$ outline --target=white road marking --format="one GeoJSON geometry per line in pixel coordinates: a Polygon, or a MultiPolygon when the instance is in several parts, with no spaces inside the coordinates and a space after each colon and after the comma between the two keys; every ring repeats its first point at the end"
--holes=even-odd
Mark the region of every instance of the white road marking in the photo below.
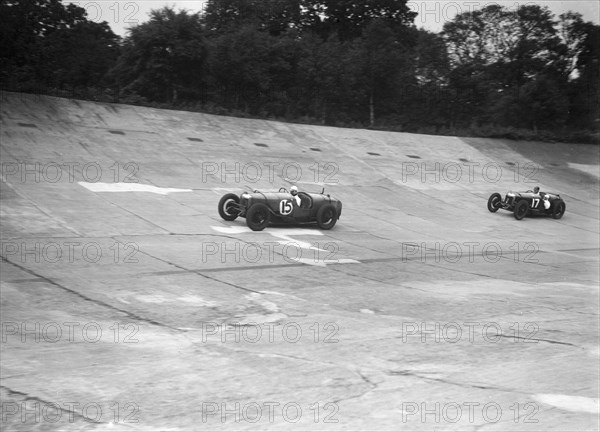
{"type": "MultiPolygon", "coordinates": [[[[285,247],[291,247],[314,251],[313,254],[314,258],[308,258],[296,257],[287,256],[286,260],[292,261],[313,266],[324,267],[328,264],[356,264],[361,262],[353,259],[319,259],[319,252],[323,252],[326,256],[330,256],[336,252],[335,250],[322,249],[312,245],[311,243],[298,240],[291,238],[291,236],[300,236],[304,235],[319,236],[325,235],[321,231],[309,229],[289,229],[284,232],[273,230],[263,231],[278,239],[276,242],[285,247]]],[[[223,234],[234,235],[244,234],[253,232],[250,228],[241,226],[221,227],[211,226],[212,229],[223,234]]],[[[328,243],[323,243],[324,247],[328,243]]],[[[317,246],[320,244],[316,243],[317,246]]]]}
{"type": "MultiPolygon", "coordinates": [[[[273,235],[274,237],[282,239],[284,241],[279,241],[277,242],[283,246],[292,245],[299,247],[303,249],[313,250],[325,252],[329,252],[328,250],[324,250],[313,246],[310,243],[292,239],[287,234],[269,232],[269,234],[273,235]]],[[[323,235],[319,231],[319,234],[310,234],[313,235],[323,235]]],[[[289,234],[292,235],[294,234],[289,234]]]]}
{"type": "Polygon", "coordinates": [[[576,412],[585,412],[598,415],[600,413],[599,406],[599,399],[580,396],[573,396],[557,394],[539,394],[534,395],[534,399],[544,404],[551,405],[564,410],[576,412]]]}
{"type": "Polygon", "coordinates": [[[274,303],[270,301],[264,299],[261,294],[256,293],[252,293],[245,296],[246,299],[255,303],[272,313],[280,312],[278,306],[274,303]]]}
{"type": "Polygon", "coordinates": [[[357,260],[351,259],[339,259],[335,260],[332,260],[332,263],[341,264],[360,264],[361,262],[357,260]]]}
{"type": "Polygon", "coordinates": [[[211,226],[212,229],[218,232],[225,234],[231,234],[233,235],[245,233],[251,233],[252,231],[250,228],[246,227],[239,226],[225,227],[219,227],[211,226]]]}
{"type": "Polygon", "coordinates": [[[87,189],[94,192],[116,192],[120,193],[125,192],[138,192],[153,193],[163,195],[167,195],[171,193],[188,192],[193,192],[193,190],[189,189],[164,188],[136,183],[103,183],[99,182],[95,183],[83,182],[78,182],[78,184],[87,189]]]}
{"type": "Polygon", "coordinates": [[[573,163],[569,162],[568,164],[570,168],[576,169],[580,171],[582,171],[588,174],[592,175],[596,177],[600,177],[600,166],[598,165],[581,164],[573,163]]]}

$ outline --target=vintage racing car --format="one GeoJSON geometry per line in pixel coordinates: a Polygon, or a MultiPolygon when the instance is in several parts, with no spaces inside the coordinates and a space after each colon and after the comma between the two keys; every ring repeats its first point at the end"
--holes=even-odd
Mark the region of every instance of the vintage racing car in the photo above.
{"type": "Polygon", "coordinates": [[[239,196],[232,193],[224,195],[220,200],[218,206],[219,215],[226,221],[232,221],[239,217],[244,217],[248,227],[255,231],[262,231],[270,222],[277,223],[290,223],[294,224],[315,223],[322,229],[328,230],[334,227],[342,212],[342,202],[323,192],[315,193],[298,192],[296,196],[284,188],[280,188],[278,192],[261,192],[255,189],[252,193],[244,192],[239,196]]]}
{"type": "Polygon", "coordinates": [[[560,219],[566,211],[566,205],[560,195],[552,193],[540,192],[538,186],[533,190],[529,190],[525,192],[508,192],[503,201],[500,193],[495,193],[490,196],[488,200],[487,207],[490,212],[495,212],[501,209],[513,212],[514,216],[517,220],[522,220],[527,214],[538,215],[544,215],[551,216],[555,219],[560,219]]]}

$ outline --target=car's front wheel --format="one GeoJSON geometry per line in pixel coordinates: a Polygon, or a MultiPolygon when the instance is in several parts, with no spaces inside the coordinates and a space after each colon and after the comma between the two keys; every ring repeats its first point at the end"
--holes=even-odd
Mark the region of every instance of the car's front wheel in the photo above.
{"type": "Polygon", "coordinates": [[[335,207],[330,204],[326,204],[319,209],[317,213],[317,224],[321,229],[328,230],[334,227],[337,221],[337,211],[335,207]]]}
{"type": "Polygon", "coordinates": [[[520,220],[524,218],[527,214],[529,206],[528,202],[524,200],[520,200],[516,205],[514,209],[514,215],[515,219],[520,220]]]}
{"type": "Polygon", "coordinates": [[[555,219],[561,219],[565,212],[566,208],[566,204],[563,201],[559,201],[553,204],[552,217],[555,219]]]}
{"type": "Polygon", "coordinates": [[[260,203],[256,203],[249,208],[246,214],[246,222],[248,227],[254,231],[261,231],[270,223],[271,214],[268,207],[264,204],[260,203]]]}
{"type": "Polygon", "coordinates": [[[501,207],[501,203],[502,199],[500,194],[499,193],[495,193],[490,196],[488,200],[487,207],[490,212],[497,212],[500,207],[501,207]]]}
{"type": "Polygon", "coordinates": [[[224,220],[228,221],[232,221],[236,219],[239,215],[239,211],[238,206],[240,200],[238,196],[234,194],[225,194],[220,200],[218,206],[218,210],[219,214],[224,220]]]}

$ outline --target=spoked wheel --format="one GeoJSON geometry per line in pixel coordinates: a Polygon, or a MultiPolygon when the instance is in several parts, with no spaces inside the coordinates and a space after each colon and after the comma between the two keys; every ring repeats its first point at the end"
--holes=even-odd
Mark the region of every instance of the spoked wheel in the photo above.
{"type": "Polygon", "coordinates": [[[270,223],[271,214],[268,207],[264,204],[260,203],[256,203],[249,208],[246,214],[246,222],[248,227],[254,231],[261,231],[270,223]]]}
{"type": "Polygon", "coordinates": [[[517,203],[514,209],[514,215],[515,219],[520,220],[521,220],[527,215],[528,211],[529,205],[527,201],[522,200],[517,203]]]}
{"type": "Polygon", "coordinates": [[[500,194],[499,193],[495,193],[490,196],[488,200],[487,207],[490,212],[497,212],[498,210],[501,206],[501,201],[502,199],[500,194]]]}
{"type": "Polygon", "coordinates": [[[236,219],[239,215],[239,210],[237,205],[239,204],[240,200],[238,196],[234,194],[225,194],[220,200],[218,206],[218,210],[219,214],[224,220],[228,221],[232,221],[236,219]]]}

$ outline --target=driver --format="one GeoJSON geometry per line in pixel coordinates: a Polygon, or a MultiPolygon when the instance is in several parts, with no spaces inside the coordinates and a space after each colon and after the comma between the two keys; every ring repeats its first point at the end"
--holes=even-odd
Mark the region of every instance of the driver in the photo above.
{"type": "Polygon", "coordinates": [[[533,193],[535,194],[539,194],[540,190],[539,186],[537,186],[533,189],[533,193]]]}
{"type": "Polygon", "coordinates": [[[299,195],[298,197],[298,189],[296,185],[292,186],[291,185],[290,192],[293,198],[292,201],[296,203],[296,205],[300,206],[301,204],[301,199],[299,195]]]}

